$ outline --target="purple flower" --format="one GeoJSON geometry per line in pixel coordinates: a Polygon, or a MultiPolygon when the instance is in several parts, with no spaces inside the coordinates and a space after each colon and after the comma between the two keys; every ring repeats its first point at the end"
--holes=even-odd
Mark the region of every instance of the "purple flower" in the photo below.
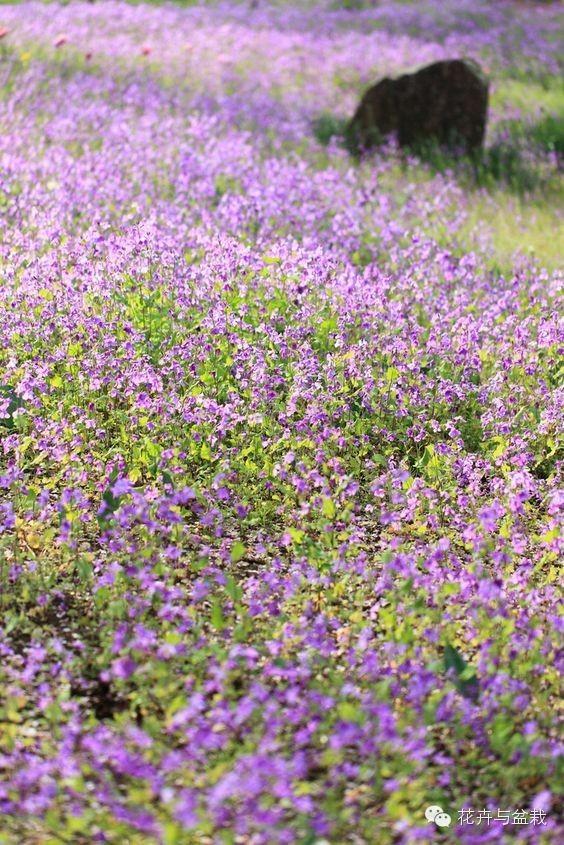
{"type": "Polygon", "coordinates": [[[125,680],[132,676],[137,668],[137,665],[135,661],[129,657],[125,656],[112,661],[112,676],[125,680]]]}
{"type": "Polygon", "coordinates": [[[112,495],[117,498],[118,497],[130,493],[134,489],[129,479],[125,478],[120,478],[113,484],[112,489],[112,495]]]}

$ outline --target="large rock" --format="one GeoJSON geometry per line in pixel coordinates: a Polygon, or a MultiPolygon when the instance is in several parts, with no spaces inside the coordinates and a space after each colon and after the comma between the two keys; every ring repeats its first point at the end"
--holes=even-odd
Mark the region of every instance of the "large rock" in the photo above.
{"type": "Polygon", "coordinates": [[[466,60],[446,60],[431,64],[414,73],[401,76],[395,79],[385,78],[367,91],[348,127],[348,135],[356,148],[365,149],[374,146],[387,136],[395,134],[401,147],[416,147],[429,142],[435,142],[454,151],[469,152],[482,146],[486,127],[488,100],[488,82],[476,63],[466,60]]]}

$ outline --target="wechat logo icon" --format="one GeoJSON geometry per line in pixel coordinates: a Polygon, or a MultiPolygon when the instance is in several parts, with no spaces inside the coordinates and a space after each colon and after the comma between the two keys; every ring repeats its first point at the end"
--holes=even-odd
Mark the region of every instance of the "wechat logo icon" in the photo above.
{"type": "Polygon", "coordinates": [[[434,822],[438,827],[443,828],[449,827],[452,821],[451,816],[447,813],[438,805],[429,805],[425,811],[425,817],[429,823],[433,823],[434,822]]]}

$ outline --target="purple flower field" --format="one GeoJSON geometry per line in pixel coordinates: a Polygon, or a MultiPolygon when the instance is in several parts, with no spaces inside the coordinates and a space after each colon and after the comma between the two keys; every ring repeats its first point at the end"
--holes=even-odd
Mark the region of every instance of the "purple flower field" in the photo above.
{"type": "Polygon", "coordinates": [[[0,845],[391,845],[561,842],[562,745],[558,728],[562,631],[563,403],[562,227],[563,4],[475,0],[162,4],[117,2],[0,4],[0,845]],[[379,78],[453,55],[478,60],[491,77],[489,128],[482,163],[415,159],[388,145],[369,157],[351,158],[339,134],[365,88],[379,78]],[[442,807],[451,825],[427,820],[428,806],[442,807]]]}

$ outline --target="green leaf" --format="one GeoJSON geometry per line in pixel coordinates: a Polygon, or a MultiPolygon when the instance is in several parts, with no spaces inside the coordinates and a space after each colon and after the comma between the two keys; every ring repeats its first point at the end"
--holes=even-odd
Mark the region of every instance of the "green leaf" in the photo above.
{"type": "Polygon", "coordinates": [[[99,525],[102,529],[106,526],[113,515],[119,507],[123,496],[114,496],[112,490],[114,484],[117,479],[118,472],[114,470],[110,476],[110,482],[102,496],[103,508],[102,512],[97,517],[99,525]]]}
{"type": "Polygon", "coordinates": [[[447,644],[444,650],[444,666],[446,672],[452,672],[455,686],[460,693],[462,695],[475,703],[479,697],[479,683],[475,671],[465,660],[455,647],[447,644]]]}
{"type": "Polygon", "coordinates": [[[352,723],[361,724],[364,720],[364,714],[360,707],[352,702],[344,701],[337,704],[337,711],[339,716],[343,721],[352,723]]]}
{"type": "Polygon", "coordinates": [[[336,513],[336,508],[334,502],[329,498],[324,498],[322,505],[322,512],[324,516],[331,520],[335,517],[336,513]]]}
{"type": "Polygon", "coordinates": [[[467,665],[467,663],[457,649],[449,644],[446,644],[444,651],[444,657],[445,669],[448,670],[453,669],[458,676],[463,672],[467,665]]]}
{"type": "Polygon", "coordinates": [[[75,569],[79,576],[82,581],[88,580],[91,578],[93,569],[92,565],[89,561],[84,558],[79,558],[75,563],[75,569]]]}
{"type": "Polygon", "coordinates": [[[72,343],[68,345],[67,353],[68,357],[72,358],[81,355],[82,351],[82,347],[80,343],[72,343]]]}
{"type": "Polygon", "coordinates": [[[221,630],[225,627],[225,621],[221,605],[217,598],[213,602],[211,610],[211,623],[216,629],[221,630]]]}
{"type": "Polygon", "coordinates": [[[511,752],[510,744],[514,731],[514,725],[512,719],[507,715],[503,713],[499,713],[493,719],[491,723],[491,735],[490,742],[494,751],[504,758],[507,757],[507,752],[511,752]]]}
{"type": "Polygon", "coordinates": [[[127,613],[129,606],[128,602],[124,599],[115,599],[110,603],[105,611],[110,618],[116,619],[120,619],[124,618],[127,613]]]}
{"type": "Polygon", "coordinates": [[[15,428],[15,422],[13,418],[14,413],[24,405],[23,401],[19,395],[17,394],[12,386],[5,384],[0,386],[0,399],[8,399],[7,416],[0,418],[0,425],[11,431],[15,428]]]}
{"type": "Polygon", "coordinates": [[[302,530],[291,527],[288,530],[288,531],[294,543],[299,544],[303,542],[306,533],[302,530]]]}
{"type": "Polygon", "coordinates": [[[226,579],[225,590],[228,596],[235,602],[240,602],[243,596],[243,591],[241,587],[236,583],[235,579],[231,576],[227,576],[226,579]]]}
{"type": "Polygon", "coordinates": [[[184,835],[183,831],[180,825],[174,822],[167,822],[164,827],[164,845],[179,845],[182,843],[184,835]]]}
{"type": "Polygon", "coordinates": [[[240,541],[236,541],[233,545],[231,551],[231,562],[236,563],[240,561],[245,555],[247,550],[244,544],[240,541]]]}

